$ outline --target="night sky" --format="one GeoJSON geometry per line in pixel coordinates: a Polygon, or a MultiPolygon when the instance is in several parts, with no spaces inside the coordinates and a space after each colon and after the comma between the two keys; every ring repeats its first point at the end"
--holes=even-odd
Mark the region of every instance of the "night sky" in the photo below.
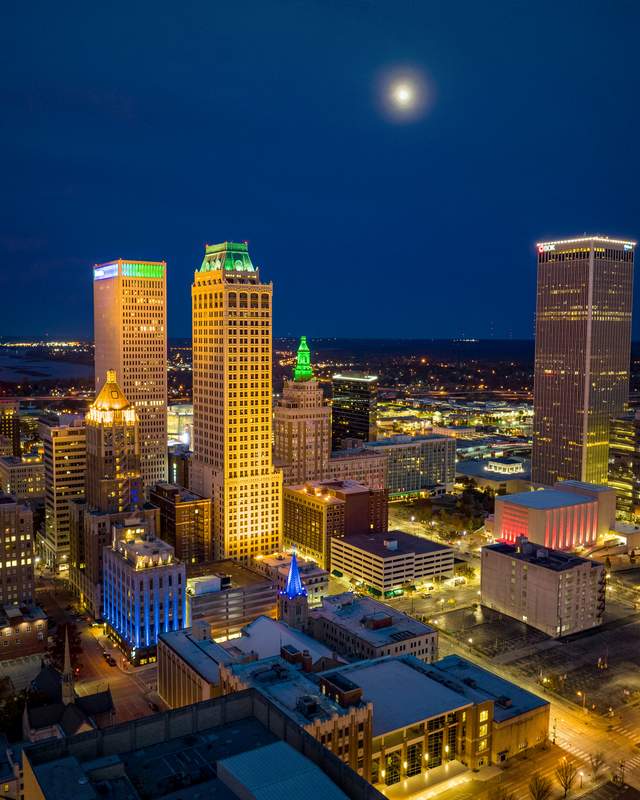
{"type": "MultiPolygon", "coordinates": [[[[615,2],[464,2],[342,0],[180,0],[147,2],[4,0],[0,14],[1,167],[0,220],[0,336],[89,336],[91,332],[91,265],[118,257],[168,261],[170,336],[190,336],[190,285],[206,242],[247,239],[263,278],[275,282],[275,335],[386,337],[532,337],[536,240],[590,231],[640,238],[640,68],[637,60],[640,2],[615,2]],[[416,119],[400,122],[388,114],[381,99],[385,77],[408,68],[424,78],[429,106],[416,119]]],[[[640,336],[640,313],[635,314],[634,335],[640,336]]]]}

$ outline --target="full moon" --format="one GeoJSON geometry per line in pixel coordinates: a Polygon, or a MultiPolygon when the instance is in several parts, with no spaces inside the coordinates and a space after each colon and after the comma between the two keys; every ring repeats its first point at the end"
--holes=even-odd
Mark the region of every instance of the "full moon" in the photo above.
{"type": "Polygon", "coordinates": [[[407,108],[411,106],[414,100],[414,90],[412,86],[406,83],[401,83],[394,86],[392,92],[392,98],[397,107],[402,108],[407,108]]]}

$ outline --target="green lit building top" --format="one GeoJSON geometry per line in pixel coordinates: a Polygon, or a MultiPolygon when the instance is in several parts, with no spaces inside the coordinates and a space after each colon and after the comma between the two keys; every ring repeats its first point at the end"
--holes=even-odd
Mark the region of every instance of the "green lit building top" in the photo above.
{"type": "Polygon", "coordinates": [[[313,370],[310,361],[310,351],[307,343],[306,336],[301,336],[299,347],[297,353],[297,358],[296,365],[293,372],[293,377],[295,382],[307,381],[313,378],[313,370]]]}
{"type": "Polygon", "coordinates": [[[251,260],[248,250],[248,242],[225,242],[211,245],[207,244],[205,248],[205,255],[200,270],[204,272],[215,270],[255,272],[256,270],[251,260]]]}
{"type": "Polygon", "coordinates": [[[94,265],[94,281],[103,280],[120,276],[124,277],[137,278],[164,279],[166,267],[166,262],[137,261],[133,261],[122,259],[117,260],[101,264],[94,265]]]}

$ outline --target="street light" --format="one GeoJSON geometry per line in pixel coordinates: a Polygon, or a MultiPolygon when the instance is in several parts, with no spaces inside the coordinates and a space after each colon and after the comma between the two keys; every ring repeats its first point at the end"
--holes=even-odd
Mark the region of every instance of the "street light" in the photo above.
{"type": "Polygon", "coordinates": [[[579,690],[576,695],[582,698],[582,704],[583,710],[586,714],[587,713],[586,704],[586,692],[583,692],[579,690]]]}

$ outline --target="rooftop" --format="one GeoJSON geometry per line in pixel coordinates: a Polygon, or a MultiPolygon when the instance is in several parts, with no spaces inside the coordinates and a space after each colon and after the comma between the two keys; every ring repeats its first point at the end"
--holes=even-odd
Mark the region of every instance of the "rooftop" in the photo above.
{"type": "Polygon", "coordinates": [[[228,652],[220,645],[210,639],[199,639],[194,637],[191,628],[161,633],[158,638],[182,659],[205,680],[214,685],[219,684],[219,664],[231,662],[232,658],[228,652]]]}
{"type": "Polygon", "coordinates": [[[599,562],[561,551],[543,547],[529,542],[523,536],[517,544],[507,543],[498,543],[482,548],[490,551],[499,553],[513,559],[555,571],[565,571],[586,563],[594,567],[601,566],[599,562]]]}
{"type": "Polygon", "coordinates": [[[433,629],[419,621],[385,604],[368,597],[359,597],[349,591],[342,594],[324,597],[320,607],[310,610],[310,616],[314,618],[324,617],[377,647],[394,644],[400,641],[431,633],[433,629]],[[392,624],[382,627],[374,628],[366,626],[367,618],[377,614],[390,618],[392,624]]]}
{"type": "Polygon", "coordinates": [[[344,675],[363,690],[363,701],[373,703],[373,736],[380,736],[471,705],[471,701],[459,693],[428,677],[421,667],[427,666],[413,657],[387,657],[359,662],[322,674],[328,678],[335,674],[344,675]],[[393,687],[401,687],[401,693],[393,691],[393,687]]]}
{"type": "Polygon", "coordinates": [[[440,434],[428,434],[417,436],[412,436],[399,434],[397,435],[371,442],[366,442],[364,447],[374,449],[388,447],[406,447],[410,445],[419,445],[426,442],[445,441],[453,440],[453,438],[440,434]]]}
{"type": "Polygon", "coordinates": [[[378,380],[378,375],[369,375],[362,372],[346,372],[344,373],[337,373],[332,376],[332,380],[352,381],[370,383],[378,380]]]}
{"type": "Polygon", "coordinates": [[[392,558],[413,553],[420,554],[434,552],[452,552],[452,547],[401,531],[393,530],[385,533],[369,534],[355,534],[346,536],[340,539],[333,539],[338,543],[342,542],[383,558],[392,558]],[[397,545],[396,549],[389,548],[385,543],[395,541],[397,545]]]}
{"type": "Polygon", "coordinates": [[[456,474],[463,475],[471,478],[476,477],[502,482],[515,480],[526,481],[530,479],[530,460],[511,458],[492,458],[490,459],[473,459],[458,461],[456,464],[456,474]],[[511,473],[488,469],[489,462],[499,462],[507,465],[513,463],[521,463],[524,471],[511,473]]]}
{"type": "Polygon", "coordinates": [[[556,491],[561,490],[556,487],[568,487],[589,492],[593,494],[604,493],[610,493],[614,491],[611,486],[591,483],[574,480],[565,480],[557,482],[554,488],[556,491]]]}
{"type": "Polygon", "coordinates": [[[214,245],[207,244],[205,248],[205,255],[200,270],[204,272],[214,270],[254,272],[255,268],[248,252],[248,246],[247,242],[234,242],[227,241],[214,245]]]}
{"type": "Polygon", "coordinates": [[[568,492],[564,492],[553,489],[544,489],[536,491],[524,492],[507,495],[496,498],[496,502],[507,503],[537,510],[547,510],[593,502],[593,498],[586,496],[568,492]]]}
{"type": "Polygon", "coordinates": [[[340,502],[340,498],[335,496],[335,494],[350,495],[367,493],[370,491],[369,487],[354,480],[347,479],[343,480],[335,480],[307,481],[306,483],[285,487],[288,491],[312,496],[321,497],[329,502],[340,502]]]}
{"type": "Polygon", "coordinates": [[[259,659],[274,657],[279,655],[282,646],[291,645],[301,651],[308,650],[314,663],[323,658],[332,658],[333,654],[332,650],[310,636],[297,629],[289,627],[286,623],[261,615],[244,627],[239,638],[232,639],[225,643],[224,650],[231,656],[256,653],[259,659]]]}
{"type": "Polygon", "coordinates": [[[161,490],[170,494],[181,502],[199,501],[207,499],[184,487],[166,482],[159,482],[152,488],[151,492],[156,488],[161,490]]]}
{"type": "Polygon", "coordinates": [[[636,246],[636,242],[629,240],[620,240],[611,238],[598,234],[588,235],[583,233],[583,236],[561,240],[539,242],[535,243],[538,248],[547,246],[558,245],[572,244],[589,243],[594,241],[611,244],[636,246]]]}
{"type": "Polygon", "coordinates": [[[273,582],[267,577],[231,559],[225,559],[217,561],[211,561],[192,566],[188,565],[188,574],[190,579],[203,578],[214,576],[227,577],[231,578],[231,586],[222,590],[227,591],[242,588],[269,584],[273,582]]]}

